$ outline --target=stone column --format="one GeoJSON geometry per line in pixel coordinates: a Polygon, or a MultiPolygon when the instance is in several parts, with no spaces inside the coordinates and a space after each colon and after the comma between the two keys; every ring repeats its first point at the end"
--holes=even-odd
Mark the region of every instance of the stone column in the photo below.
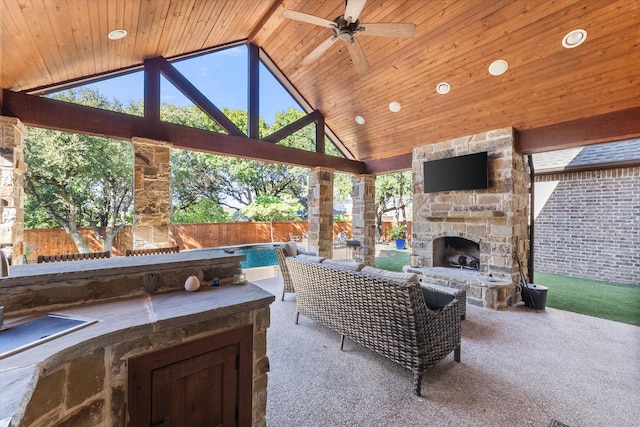
{"type": "Polygon", "coordinates": [[[361,241],[361,247],[354,251],[354,260],[358,262],[362,262],[370,266],[375,266],[376,217],[375,200],[375,175],[358,175],[352,177],[352,197],[353,201],[352,218],[353,238],[361,241]]]}
{"type": "Polygon", "coordinates": [[[27,133],[26,128],[18,118],[0,116],[0,248],[5,251],[6,255],[11,257],[12,264],[22,264],[25,252],[24,237],[24,174],[26,167],[23,158],[24,137],[27,133]]]}
{"type": "Polygon", "coordinates": [[[309,174],[308,220],[308,250],[316,252],[320,256],[332,259],[333,253],[333,183],[334,169],[318,167],[311,170],[309,174]]]}
{"type": "Polygon", "coordinates": [[[169,225],[171,210],[170,179],[170,164],[169,160],[170,144],[165,142],[139,138],[132,138],[135,159],[134,170],[134,200],[133,223],[133,249],[164,247],[170,246],[169,237],[169,225]]]}

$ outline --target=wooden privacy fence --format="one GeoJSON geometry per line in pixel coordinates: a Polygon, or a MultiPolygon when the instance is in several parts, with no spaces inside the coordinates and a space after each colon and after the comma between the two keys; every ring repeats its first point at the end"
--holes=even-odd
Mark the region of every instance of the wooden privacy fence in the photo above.
{"type": "MultiPolygon", "coordinates": [[[[238,222],[236,223],[176,224],[169,224],[169,240],[171,246],[176,245],[182,250],[195,248],[235,246],[259,243],[281,242],[290,241],[290,234],[301,237],[306,236],[308,228],[308,222],[238,222]]],[[[24,231],[24,240],[27,250],[27,258],[29,262],[36,262],[38,255],[52,255],[79,252],[70,235],[63,229],[30,229],[24,231]]],[[[112,249],[112,256],[124,256],[127,249],[132,249],[133,235],[131,226],[125,226],[114,238],[112,249]]],[[[98,252],[103,250],[103,246],[91,228],[81,228],[80,232],[89,245],[91,251],[98,252]]],[[[352,237],[352,228],[350,222],[334,222],[333,229],[334,239],[340,232],[345,231],[352,237]]]]}

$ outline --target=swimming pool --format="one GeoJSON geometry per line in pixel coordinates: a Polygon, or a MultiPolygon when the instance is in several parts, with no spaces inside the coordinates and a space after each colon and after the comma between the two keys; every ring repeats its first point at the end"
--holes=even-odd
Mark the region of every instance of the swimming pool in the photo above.
{"type": "Polygon", "coordinates": [[[248,268],[268,266],[273,266],[278,264],[274,249],[280,245],[274,244],[266,244],[261,245],[250,245],[224,249],[227,251],[232,251],[236,254],[242,254],[246,256],[246,260],[240,263],[242,268],[248,268]]]}

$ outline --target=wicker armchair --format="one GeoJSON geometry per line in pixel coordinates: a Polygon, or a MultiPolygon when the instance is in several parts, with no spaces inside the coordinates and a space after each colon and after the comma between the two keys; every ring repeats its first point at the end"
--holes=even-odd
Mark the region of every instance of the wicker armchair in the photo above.
{"type": "Polygon", "coordinates": [[[285,259],[288,271],[295,286],[298,314],[306,316],[341,334],[343,343],[345,336],[412,371],[414,394],[420,395],[423,372],[454,351],[454,361],[460,362],[461,326],[457,299],[453,300],[438,311],[427,308],[420,283],[383,278],[365,273],[349,271],[325,266],[320,263],[307,262],[290,257],[285,259]]]}
{"type": "Polygon", "coordinates": [[[295,292],[286,261],[285,261],[287,256],[282,248],[275,248],[275,252],[278,263],[283,281],[283,290],[281,298],[282,302],[284,299],[285,293],[290,293],[295,292]]]}

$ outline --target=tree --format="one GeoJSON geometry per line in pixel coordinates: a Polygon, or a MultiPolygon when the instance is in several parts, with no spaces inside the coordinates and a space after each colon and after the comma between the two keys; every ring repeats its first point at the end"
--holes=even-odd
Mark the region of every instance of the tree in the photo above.
{"type": "Polygon", "coordinates": [[[225,211],[219,204],[209,199],[203,199],[185,208],[174,211],[172,217],[172,222],[180,224],[195,223],[216,223],[231,222],[232,219],[230,214],[225,211]]]}
{"type": "Polygon", "coordinates": [[[396,222],[399,224],[406,222],[406,208],[412,201],[412,178],[411,171],[405,171],[396,173],[381,175],[376,178],[375,189],[375,196],[378,236],[382,236],[383,232],[381,227],[383,215],[388,212],[394,211],[396,216],[396,222]]]}
{"type": "Polygon", "coordinates": [[[300,219],[299,213],[303,206],[295,199],[287,194],[279,198],[271,195],[260,195],[255,202],[241,210],[243,215],[253,220],[269,222],[278,221],[296,221],[300,219]]]}
{"type": "MultiPolygon", "coordinates": [[[[36,128],[30,128],[26,138],[24,154],[27,167],[24,186],[27,199],[26,206],[35,210],[26,212],[25,225],[50,224],[52,220],[68,232],[80,252],[89,252],[90,248],[79,232],[80,227],[91,226],[106,251],[111,250],[113,238],[125,224],[125,216],[132,203],[133,161],[133,150],[130,143],[108,139],[36,128]],[[51,221],[44,221],[45,215],[51,221]]],[[[63,92],[53,98],[103,108],[121,110],[119,103],[110,103],[94,90],[83,89],[63,92]]]]}

